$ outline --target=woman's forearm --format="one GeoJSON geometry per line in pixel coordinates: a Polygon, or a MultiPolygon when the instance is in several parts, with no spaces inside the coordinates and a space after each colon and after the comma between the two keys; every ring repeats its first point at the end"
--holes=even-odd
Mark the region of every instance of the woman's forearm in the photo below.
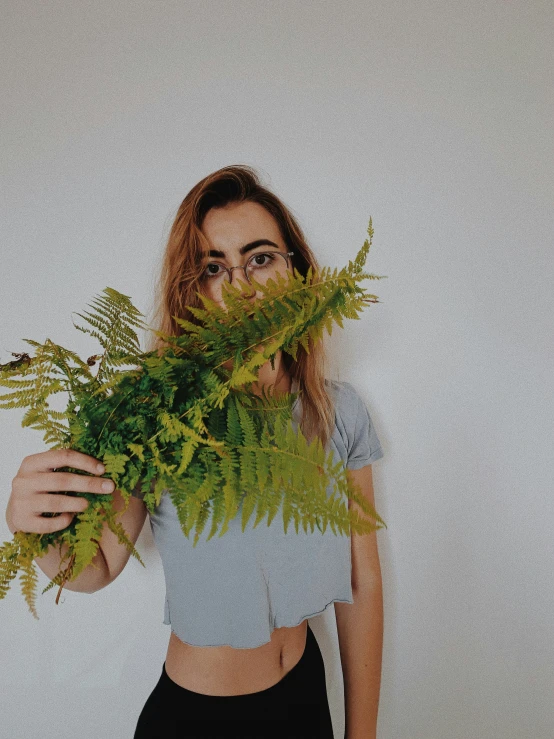
{"type": "Polygon", "coordinates": [[[376,739],[378,707],[380,693],[384,620],[383,615],[383,592],[381,579],[379,578],[370,584],[353,591],[354,604],[335,603],[335,609],[341,660],[344,679],[345,711],[345,739],[376,739]]]}

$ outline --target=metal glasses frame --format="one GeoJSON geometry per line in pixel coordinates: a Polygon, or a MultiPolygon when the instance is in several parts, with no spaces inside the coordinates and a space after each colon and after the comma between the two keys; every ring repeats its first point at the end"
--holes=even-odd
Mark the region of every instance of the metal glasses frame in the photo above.
{"type": "MultiPolygon", "coordinates": [[[[284,258],[288,269],[289,263],[289,257],[294,255],[294,251],[283,252],[277,251],[271,251],[267,252],[259,252],[255,254],[250,257],[245,265],[239,265],[231,267],[227,267],[220,262],[210,262],[210,264],[215,263],[219,265],[225,270],[227,271],[229,278],[229,283],[232,283],[232,276],[231,272],[235,269],[243,269],[245,274],[246,279],[249,284],[252,285],[247,272],[246,269],[251,260],[258,256],[265,254],[279,254],[284,258]]],[[[209,284],[209,277],[207,281],[209,284]]]]}

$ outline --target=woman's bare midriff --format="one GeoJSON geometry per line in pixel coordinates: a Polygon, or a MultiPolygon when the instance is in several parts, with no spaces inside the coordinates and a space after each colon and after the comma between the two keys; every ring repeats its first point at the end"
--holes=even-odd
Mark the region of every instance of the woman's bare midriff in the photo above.
{"type": "Polygon", "coordinates": [[[262,691],[276,684],[299,662],[305,648],[308,620],[304,621],[296,627],[283,627],[275,629],[271,634],[271,641],[258,647],[250,649],[236,649],[229,646],[207,647],[192,646],[181,641],[172,630],[166,656],[165,667],[169,678],[182,687],[198,693],[219,696],[232,696],[262,691]]]}

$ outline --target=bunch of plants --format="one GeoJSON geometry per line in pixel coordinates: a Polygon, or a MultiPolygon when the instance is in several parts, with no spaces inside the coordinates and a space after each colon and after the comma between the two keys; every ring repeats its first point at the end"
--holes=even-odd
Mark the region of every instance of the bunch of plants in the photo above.
{"type": "MultiPolygon", "coordinates": [[[[11,391],[0,396],[1,408],[27,408],[21,426],[42,430],[45,443],[54,449],[71,448],[99,459],[128,506],[132,491],[139,491],[149,512],[153,514],[164,493],[169,495],[176,508],[183,534],[188,538],[194,532],[194,547],[208,526],[207,539],[226,534],[230,520],[240,514],[243,532],[253,514],[255,527],[265,520],[268,526],[280,511],[285,534],[292,520],[296,529],[325,532],[329,525],[335,534],[368,534],[387,525],[348,477],[342,461],[334,462],[333,451],[326,451],[317,435],[311,442],[293,422],[292,409],[298,393],[251,392],[261,367],[281,350],[296,358],[300,345],[307,350],[346,318],[357,319],[364,307],[379,300],[359,285],[362,280],[383,278],[363,271],[373,234],[371,218],[367,238],[355,259],[342,269],[324,267],[303,277],[297,270],[264,285],[252,282],[264,297],[252,304],[231,283],[224,286],[224,307],[199,293],[203,307],[188,307],[195,321],[174,317],[183,333],[172,337],[146,325],[129,297],[108,286],[79,316],[86,324],[74,326],[97,340],[102,350],[86,359],[48,339],[42,343],[27,339],[35,353],[14,354],[16,359],[0,366],[0,384],[11,391]],[[136,329],[153,330],[163,341],[163,350],[142,352],[136,329]],[[65,411],[51,409],[49,399],[60,392],[68,398],[65,411]],[[348,507],[347,497],[360,507],[348,507]]],[[[60,570],[41,593],[58,585],[57,604],[64,584],[73,580],[95,559],[104,524],[144,567],[142,559],[122,526],[113,505],[113,495],[63,492],[87,498],[88,508],[74,516],[68,527],[45,535],[19,531],[0,547],[0,598],[4,598],[19,571],[21,590],[31,612],[38,619],[35,606],[38,575],[34,561],[53,547],[60,548],[60,570]]],[[[82,470],[64,466],[61,471],[89,474],[82,470]]]]}

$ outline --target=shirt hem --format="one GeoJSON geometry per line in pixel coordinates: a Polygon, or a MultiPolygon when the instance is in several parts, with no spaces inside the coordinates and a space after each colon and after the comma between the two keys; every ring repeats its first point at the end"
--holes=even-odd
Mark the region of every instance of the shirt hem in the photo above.
{"type": "Polygon", "coordinates": [[[367,465],[371,464],[384,456],[384,453],[381,447],[377,447],[371,454],[371,455],[364,459],[353,460],[345,465],[346,469],[350,469],[355,470],[359,469],[367,465]]]}
{"type": "MultiPolygon", "coordinates": [[[[352,597],[348,598],[333,598],[322,608],[316,611],[302,617],[295,623],[275,623],[270,631],[270,635],[275,629],[284,627],[291,628],[299,626],[304,620],[316,617],[324,613],[332,603],[342,603],[353,604],[355,600],[352,597]]],[[[230,646],[236,649],[254,649],[270,642],[270,639],[250,646],[234,647],[234,645],[226,643],[220,644],[196,644],[187,641],[177,634],[170,621],[164,619],[162,624],[171,626],[171,630],[180,641],[190,646],[201,647],[213,647],[230,646]]]]}

